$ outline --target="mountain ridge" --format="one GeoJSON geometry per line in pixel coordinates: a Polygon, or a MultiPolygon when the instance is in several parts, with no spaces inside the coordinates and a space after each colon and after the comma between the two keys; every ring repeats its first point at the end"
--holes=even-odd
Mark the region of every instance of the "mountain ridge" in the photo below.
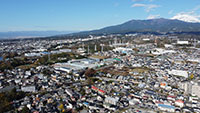
{"type": "Polygon", "coordinates": [[[0,39],[6,39],[21,38],[25,38],[40,37],[45,37],[57,35],[62,35],[76,32],[74,31],[55,31],[51,30],[53,31],[14,31],[0,32],[0,39]]]}
{"type": "Polygon", "coordinates": [[[166,33],[179,32],[177,33],[184,32],[200,32],[200,23],[195,23],[180,21],[182,20],[172,19],[159,18],[157,19],[139,20],[131,20],[118,25],[116,25],[110,26],[95,30],[89,31],[80,32],[71,34],[69,34],[73,36],[80,35],[90,35],[107,34],[116,34],[134,32],[138,33],[149,32],[162,33],[166,33]]]}

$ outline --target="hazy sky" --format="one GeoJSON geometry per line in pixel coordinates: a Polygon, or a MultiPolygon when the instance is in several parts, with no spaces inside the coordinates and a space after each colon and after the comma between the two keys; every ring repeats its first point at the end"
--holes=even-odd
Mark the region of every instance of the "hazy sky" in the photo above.
{"type": "Polygon", "coordinates": [[[200,15],[200,0],[0,0],[0,31],[14,31],[47,30],[57,30],[72,31],[87,30],[98,29],[107,26],[119,24],[127,21],[133,19],[144,19],[161,18],[159,17],[166,18],[171,18],[178,15],[187,15],[191,16],[196,19],[199,19],[200,15]]]}

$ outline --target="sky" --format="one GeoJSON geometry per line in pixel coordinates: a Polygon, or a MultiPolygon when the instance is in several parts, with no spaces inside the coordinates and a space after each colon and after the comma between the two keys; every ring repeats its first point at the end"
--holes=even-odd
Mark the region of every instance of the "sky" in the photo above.
{"type": "Polygon", "coordinates": [[[79,31],[99,29],[108,26],[120,24],[133,19],[149,19],[160,18],[177,19],[175,18],[184,19],[191,19],[195,21],[200,22],[200,0],[0,0],[0,32],[15,31],[45,31],[49,30],[64,31],[79,31]]]}

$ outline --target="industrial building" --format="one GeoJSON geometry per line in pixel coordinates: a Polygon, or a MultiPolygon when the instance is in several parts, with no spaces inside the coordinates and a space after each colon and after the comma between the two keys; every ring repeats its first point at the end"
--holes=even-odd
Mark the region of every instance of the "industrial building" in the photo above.
{"type": "Polygon", "coordinates": [[[168,70],[168,74],[179,76],[183,77],[188,78],[188,76],[189,76],[187,71],[180,70],[176,70],[172,69],[174,70],[168,70]]]}
{"type": "Polygon", "coordinates": [[[66,63],[57,63],[53,65],[56,70],[64,71],[69,73],[69,72],[82,70],[88,68],[95,68],[99,66],[98,61],[99,60],[91,59],[80,59],[76,60],[71,60],[66,63]]]}

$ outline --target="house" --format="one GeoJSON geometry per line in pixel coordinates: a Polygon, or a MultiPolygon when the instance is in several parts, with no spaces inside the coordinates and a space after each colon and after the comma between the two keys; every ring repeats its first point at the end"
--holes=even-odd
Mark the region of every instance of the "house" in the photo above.
{"type": "Polygon", "coordinates": [[[189,43],[189,41],[179,41],[181,40],[177,41],[177,44],[184,45],[188,45],[189,43]]]}
{"type": "Polygon", "coordinates": [[[65,89],[65,91],[69,96],[73,97],[73,93],[74,94],[72,90],[70,89],[65,89]]]}
{"type": "Polygon", "coordinates": [[[137,105],[139,102],[134,99],[130,99],[132,100],[129,100],[129,104],[132,105],[137,105]]]}
{"type": "Polygon", "coordinates": [[[100,94],[104,95],[106,92],[103,90],[99,89],[98,92],[100,94]]]}
{"type": "Polygon", "coordinates": [[[158,109],[162,110],[163,111],[171,112],[175,112],[175,107],[170,105],[162,104],[158,104],[158,109]]]}
{"type": "Polygon", "coordinates": [[[161,82],[160,85],[161,88],[165,89],[167,85],[167,83],[165,82],[161,82]]]}
{"type": "Polygon", "coordinates": [[[22,86],[21,89],[22,91],[27,92],[36,92],[36,87],[34,86],[22,86]]]}
{"type": "Polygon", "coordinates": [[[175,103],[175,105],[181,107],[181,108],[184,107],[184,101],[180,100],[176,100],[175,103]]]}
{"type": "Polygon", "coordinates": [[[98,87],[92,86],[91,89],[99,93],[100,94],[104,95],[106,92],[103,90],[96,88],[98,87]]]}
{"type": "Polygon", "coordinates": [[[182,70],[178,70],[172,69],[174,70],[168,70],[168,74],[172,75],[179,76],[183,77],[188,78],[188,76],[189,76],[187,71],[182,70]]]}
{"type": "Polygon", "coordinates": [[[168,102],[169,101],[175,101],[175,98],[177,97],[170,95],[167,97],[168,102]]]}
{"type": "Polygon", "coordinates": [[[116,98],[110,97],[106,97],[105,100],[105,102],[113,105],[116,105],[119,100],[119,98],[117,96],[116,98]]]}

